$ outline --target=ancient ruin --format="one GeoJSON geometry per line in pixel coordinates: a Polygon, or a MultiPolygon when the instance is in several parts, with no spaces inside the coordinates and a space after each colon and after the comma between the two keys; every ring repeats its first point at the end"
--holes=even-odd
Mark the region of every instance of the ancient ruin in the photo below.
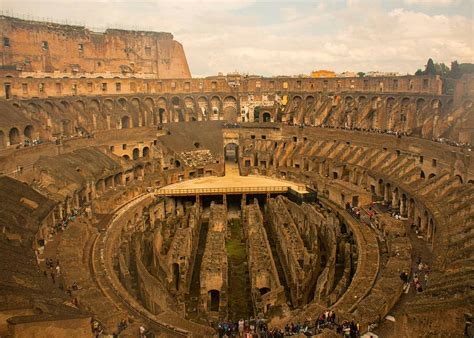
{"type": "Polygon", "coordinates": [[[471,150],[474,139],[474,75],[465,75],[454,83],[454,92],[443,92],[443,79],[437,75],[337,78],[267,77],[234,75],[191,78],[183,48],[170,33],[111,30],[98,34],[83,27],[41,23],[0,16],[2,35],[0,77],[0,337],[88,337],[119,332],[124,336],[217,336],[227,324],[247,320],[245,330],[255,324],[258,330],[282,329],[291,323],[308,323],[307,333],[334,336],[340,334],[327,316],[317,324],[321,314],[336,313],[336,323],[355,321],[363,334],[369,331],[382,337],[462,337],[473,312],[473,280],[474,164],[471,150]]]}

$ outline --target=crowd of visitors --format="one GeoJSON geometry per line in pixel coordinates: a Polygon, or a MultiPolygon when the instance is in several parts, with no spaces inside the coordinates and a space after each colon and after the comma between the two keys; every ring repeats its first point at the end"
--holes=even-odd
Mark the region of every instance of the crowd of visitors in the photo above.
{"type": "Polygon", "coordinates": [[[420,293],[428,287],[429,276],[431,272],[430,268],[427,264],[422,262],[421,258],[418,258],[416,267],[412,270],[412,278],[406,271],[402,271],[400,275],[400,279],[404,282],[404,289],[407,290],[411,286],[413,287],[414,293],[420,293]]]}
{"type": "Polygon", "coordinates": [[[241,319],[237,322],[231,321],[220,322],[217,326],[218,334],[220,338],[227,337],[243,337],[247,338],[260,337],[265,338],[273,337],[277,338],[301,335],[312,336],[322,333],[325,329],[334,331],[339,335],[345,337],[360,337],[360,325],[352,321],[345,320],[340,323],[337,322],[335,311],[327,310],[321,314],[314,320],[308,319],[302,323],[287,323],[284,328],[273,327],[269,327],[265,319],[252,319],[247,320],[241,319]]]}

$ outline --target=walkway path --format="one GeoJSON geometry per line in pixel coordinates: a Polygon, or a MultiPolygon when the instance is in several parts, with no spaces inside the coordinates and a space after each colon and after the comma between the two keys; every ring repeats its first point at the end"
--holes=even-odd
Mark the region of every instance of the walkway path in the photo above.
{"type": "Polygon", "coordinates": [[[250,286],[249,274],[247,260],[247,251],[242,227],[239,219],[233,219],[229,221],[230,233],[230,237],[226,242],[226,246],[229,264],[228,267],[228,285],[229,293],[228,316],[233,320],[237,320],[243,318],[249,318],[253,316],[251,298],[249,286],[250,286]]]}

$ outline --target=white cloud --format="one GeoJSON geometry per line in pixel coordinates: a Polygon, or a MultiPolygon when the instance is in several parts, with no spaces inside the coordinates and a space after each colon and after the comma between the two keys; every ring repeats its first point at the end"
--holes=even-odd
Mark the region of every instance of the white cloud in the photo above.
{"type": "MultiPolygon", "coordinates": [[[[429,57],[433,57],[435,61],[448,63],[455,59],[466,62],[474,61],[473,30],[473,19],[459,15],[431,15],[420,10],[410,10],[402,8],[406,1],[427,3],[427,0],[400,0],[398,8],[388,10],[375,1],[352,0],[344,6],[337,6],[332,1],[308,2],[281,1],[276,2],[249,0],[186,0],[182,1],[162,0],[136,1],[110,0],[78,2],[59,0],[40,1],[28,0],[1,0],[3,6],[17,12],[34,13],[38,15],[82,22],[88,26],[137,28],[171,32],[184,46],[193,76],[204,76],[237,70],[255,74],[270,75],[309,73],[313,69],[325,68],[339,71],[350,70],[359,71],[378,70],[408,72],[413,72],[424,64],[429,57]]],[[[439,2],[454,0],[432,0],[439,2]]]]}
{"type": "Polygon", "coordinates": [[[454,4],[459,2],[459,0],[403,0],[404,3],[411,5],[425,5],[444,6],[454,4]]]}

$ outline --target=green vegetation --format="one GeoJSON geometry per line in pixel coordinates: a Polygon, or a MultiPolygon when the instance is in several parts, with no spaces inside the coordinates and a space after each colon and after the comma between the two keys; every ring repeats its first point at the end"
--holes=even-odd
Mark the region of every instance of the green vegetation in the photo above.
{"type": "Polygon", "coordinates": [[[474,63],[465,63],[459,64],[456,60],[451,62],[451,68],[446,65],[447,64],[441,63],[435,63],[432,58],[429,58],[425,66],[425,70],[419,69],[415,72],[415,75],[439,75],[445,78],[459,79],[464,74],[474,73],[474,63]]]}
{"type": "Polygon", "coordinates": [[[239,220],[231,220],[229,224],[231,234],[226,243],[226,248],[228,256],[228,267],[229,271],[228,275],[229,297],[228,301],[229,317],[235,320],[242,318],[249,318],[252,314],[252,310],[251,297],[249,287],[250,283],[247,262],[247,253],[242,228],[239,220]]]}

